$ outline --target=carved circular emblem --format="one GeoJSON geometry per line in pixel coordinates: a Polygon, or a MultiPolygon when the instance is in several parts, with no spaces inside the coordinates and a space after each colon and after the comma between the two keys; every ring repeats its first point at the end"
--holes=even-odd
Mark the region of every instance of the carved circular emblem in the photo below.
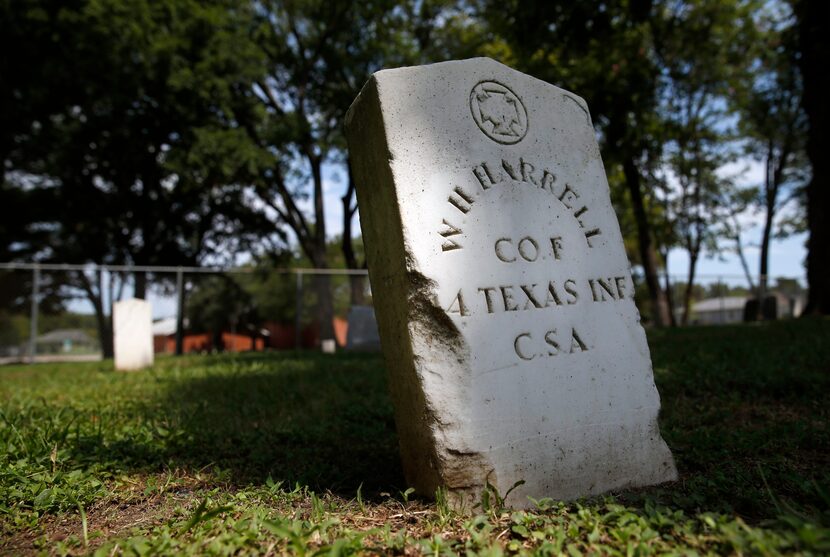
{"type": "Polygon", "coordinates": [[[473,87],[470,96],[470,107],[473,118],[481,131],[491,139],[502,144],[515,144],[522,140],[526,134],[528,129],[527,111],[520,98],[508,87],[498,82],[490,80],[480,82],[473,87]]]}

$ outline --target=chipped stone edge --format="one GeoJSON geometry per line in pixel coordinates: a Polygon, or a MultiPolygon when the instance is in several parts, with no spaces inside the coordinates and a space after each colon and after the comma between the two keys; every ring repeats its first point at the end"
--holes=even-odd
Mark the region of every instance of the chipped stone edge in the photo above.
{"type": "Polygon", "coordinates": [[[436,408],[440,401],[432,400],[424,387],[427,374],[441,375],[446,369],[433,370],[425,359],[415,355],[416,342],[442,354],[449,367],[462,366],[453,372],[468,375],[469,349],[459,330],[447,314],[436,302],[436,284],[418,271],[404,234],[385,123],[383,119],[379,77],[394,77],[395,70],[385,70],[372,75],[346,113],[345,124],[360,211],[361,224],[380,335],[395,412],[404,472],[408,483],[424,496],[433,497],[439,487],[447,489],[450,504],[459,509],[466,508],[480,493],[487,481],[495,483],[493,466],[484,455],[469,450],[455,434],[456,424],[446,421],[447,413],[436,408]]]}

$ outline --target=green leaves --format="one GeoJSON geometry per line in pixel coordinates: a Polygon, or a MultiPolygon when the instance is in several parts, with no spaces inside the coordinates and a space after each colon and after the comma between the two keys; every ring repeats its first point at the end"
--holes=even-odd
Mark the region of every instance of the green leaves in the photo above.
{"type": "Polygon", "coordinates": [[[210,521],[214,518],[222,514],[233,510],[233,507],[227,506],[218,506],[212,509],[208,509],[208,500],[204,499],[195,510],[189,520],[180,528],[179,533],[180,535],[191,531],[196,525],[210,521]]]}
{"type": "MultiPolygon", "coordinates": [[[[203,2],[176,0],[125,2],[121,0],[94,0],[58,6],[42,0],[26,0],[0,31],[11,41],[29,45],[7,74],[12,81],[2,91],[26,90],[28,107],[6,117],[1,115],[0,153],[7,168],[55,186],[35,188],[47,202],[26,199],[28,221],[45,224],[49,234],[30,238],[32,252],[42,252],[61,261],[133,262],[194,264],[228,240],[238,248],[273,231],[244,204],[241,185],[260,172],[263,154],[241,127],[261,114],[252,83],[263,74],[262,54],[249,38],[252,7],[222,0],[203,2]],[[45,68],[33,75],[25,65],[45,68]],[[52,36],[60,43],[60,50],[51,46],[52,36]]],[[[8,243],[21,242],[26,225],[8,232],[8,243]]],[[[26,189],[25,184],[14,182],[15,188],[26,189]]]]}

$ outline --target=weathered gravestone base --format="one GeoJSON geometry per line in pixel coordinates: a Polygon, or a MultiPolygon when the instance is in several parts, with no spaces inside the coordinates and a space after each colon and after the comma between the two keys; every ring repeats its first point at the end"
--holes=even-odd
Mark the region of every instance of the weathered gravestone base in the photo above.
{"type": "Polygon", "coordinates": [[[486,58],[377,72],[365,86],[348,113],[346,123],[376,313],[388,369],[407,481],[420,492],[431,496],[439,486],[447,487],[458,505],[476,500],[487,481],[503,494],[523,479],[505,502],[518,507],[530,505],[528,497],[577,498],[611,490],[660,483],[677,477],[672,457],[658,430],[659,396],[654,384],[648,347],[633,299],[634,287],[587,106],[581,98],[486,58]]]}
{"type": "Polygon", "coordinates": [[[114,303],[113,311],[113,333],[115,366],[116,370],[137,370],[154,365],[151,306],[149,302],[139,299],[131,299],[114,303]]]}

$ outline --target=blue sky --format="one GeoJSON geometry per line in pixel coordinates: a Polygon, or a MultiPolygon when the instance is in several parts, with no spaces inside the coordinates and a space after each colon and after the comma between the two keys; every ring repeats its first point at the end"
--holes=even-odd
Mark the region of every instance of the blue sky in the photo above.
{"type": "MultiPolygon", "coordinates": [[[[774,277],[796,278],[806,287],[806,272],[805,267],[807,233],[802,233],[779,240],[773,239],[770,246],[769,265],[769,276],[774,277]]],[[[698,261],[697,273],[704,283],[721,277],[726,282],[733,285],[746,285],[745,275],[737,255],[729,249],[715,257],[707,256],[698,261]]],[[[744,252],[751,274],[755,277],[759,274],[760,244],[762,233],[763,214],[746,214],[740,220],[744,230],[742,237],[744,252]]],[[[764,181],[764,167],[760,162],[749,159],[741,159],[721,169],[722,174],[737,176],[736,181],[737,186],[759,186],[764,181]]],[[[688,271],[689,262],[685,251],[676,249],[669,254],[669,272],[672,276],[676,275],[685,276],[688,271]]],[[[783,212],[792,211],[794,207],[786,207],[783,212]]]]}
{"type": "MultiPolygon", "coordinates": [[[[806,256],[805,242],[807,238],[807,234],[798,234],[785,239],[772,242],[770,253],[770,276],[775,277],[799,278],[802,285],[806,286],[804,263],[806,256]]],[[[701,279],[715,280],[721,276],[725,282],[734,285],[746,285],[743,269],[737,256],[733,254],[725,254],[724,258],[704,258],[698,262],[697,273],[701,279]]],[[[682,250],[672,250],[669,257],[669,271],[672,276],[679,275],[681,279],[688,271],[688,258],[682,250]]],[[[760,250],[756,245],[745,247],[745,254],[753,277],[758,275],[760,250]]],[[[761,234],[760,226],[746,232],[746,242],[759,243],[761,234]]]]}

